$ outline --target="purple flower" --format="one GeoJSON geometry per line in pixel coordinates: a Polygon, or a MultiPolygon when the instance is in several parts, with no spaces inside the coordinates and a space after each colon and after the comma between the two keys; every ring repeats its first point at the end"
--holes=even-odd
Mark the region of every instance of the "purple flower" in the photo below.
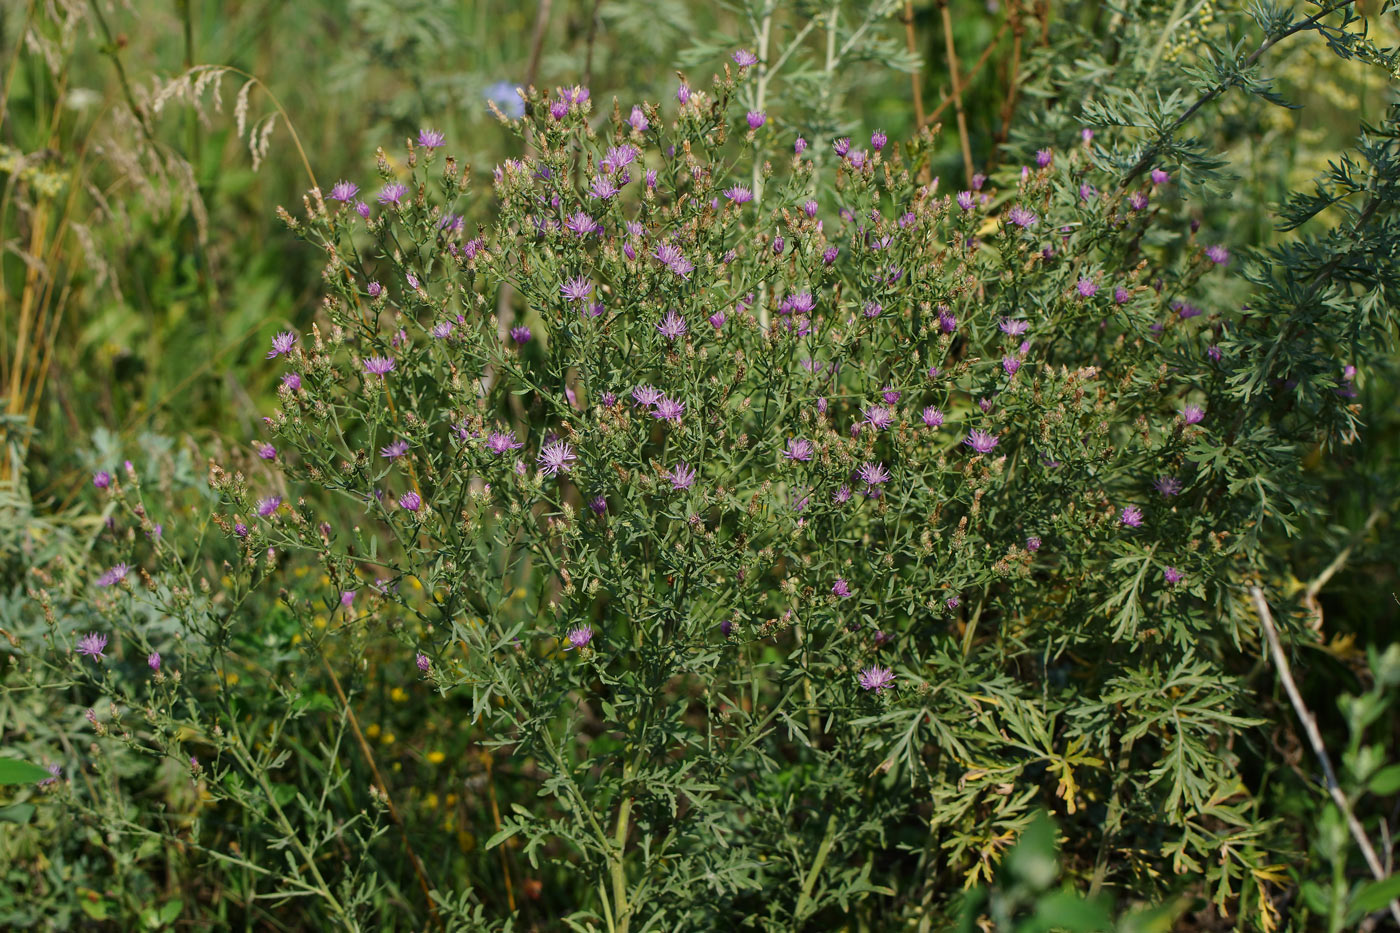
{"type": "Polygon", "coordinates": [[[781,255],[783,251],[785,244],[784,238],[781,236],[775,236],[772,245],[772,249],[775,255],[781,255]]]}
{"type": "Polygon", "coordinates": [[[824,251],[822,255],[822,260],[825,265],[831,265],[835,261],[839,254],[839,247],[835,246],[829,246],[824,251]]]}
{"type": "Polygon", "coordinates": [[[592,293],[593,283],[586,277],[580,276],[567,280],[561,287],[561,292],[564,298],[571,301],[583,301],[592,293]]]}
{"type": "Polygon", "coordinates": [[[275,459],[277,455],[277,450],[271,443],[255,443],[254,446],[260,458],[266,460],[270,461],[275,459]]]}
{"type": "Polygon", "coordinates": [[[1021,366],[1021,360],[1016,357],[1007,355],[1002,359],[1002,367],[1008,376],[1014,376],[1021,366]]]}
{"type": "Polygon", "coordinates": [[[281,496],[271,496],[259,500],[256,506],[257,514],[261,517],[267,518],[277,511],[281,504],[282,500],[281,496]]]}
{"type": "Polygon", "coordinates": [[[726,318],[722,310],[711,315],[708,319],[709,322],[717,331],[721,329],[726,321],[726,318]]]}
{"type": "Polygon", "coordinates": [[[1170,177],[1168,173],[1160,169],[1153,169],[1150,174],[1151,180],[1154,185],[1162,185],[1167,183],[1170,177]]]}
{"type": "Polygon", "coordinates": [[[1028,228],[1034,225],[1038,220],[1037,216],[1029,210],[1019,205],[1011,208],[1006,215],[1006,219],[1011,223],[1022,228],[1028,228]]]}
{"type": "Polygon", "coordinates": [[[1091,185],[1087,183],[1082,183],[1079,188],[1079,196],[1081,200],[1088,201],[1095,197],[1097,193],[1095,188],[1091,185]]]}
{"type": "Polygon", "coordinates": [[[691,97],[691,91],[687,83],[682,82],[677,89],[677,98],[679,103],[683,106],[687,104],[691,97]]]}
{"type": "Polygon", "coordinates": [[[645,174],[644,179],[645,186],[649,189],[653,189],[657,186],[658,174],[655,169],[648,169],[645,174]]]}
{"type": "Polygon", "coordinates": [[[161,661],[161,655],[157,652],[153,652],[148,655],[147,662],[151,670],[156,671],[160,671],[161,661]]]}
{"type": "Polygon", "coordinates": [[[112,477],[109,472],[104,470],[94,473],[92,481],[95,488],[102,489],[107,489],[111,486],[112,477]]]}
{"type": "Polygon", "coordinates": [[[610,177],[605,175],[594,178],[591,184],[589,191],[590,196],[596,199],[606,200],[617,194],[619,189],[610,177]]]}
{"type": "Polygon", "coordinates": [[[965,439],[964,444],[980,454],[987,454],[999,444],[999,437],[978,429],[973,429],[965,439]]]}
{"type": "Polygon", "coordinates": [[[1178,494],[1182,491],[1183,487],[1182,483],[1174,477],[1167,476],[1163,476],[1155,480],[1153,485],[1163,497],[1170,497],[1178,494]]]}
{"type": "Polygon", "coordinates": [[[849,486],[842,484],[833,495],[833,503],[839,505],[846,503],[851,498],[852,492],[849,486]]]}
{"type": "Polygon", "coordinates": [[[357,201],[354,206],[354,210],[365,220],[369,220],[371,211],[370,207],[364,201],[357,201]]]}
{"type": "Polygon", "coordinates": [[[419,146],[429,149],[434,149],[440,147],[444,144],[445,138],[444,134],[439,131],[428,129],[420,129],[417,140],[419,146]]]}
{"type": "Polygon", "coordinates": [[[567,644],[565,650],[582,649],[589,645],[593,637],[593,632],[590,626],[585,625],[575,627],[569,630],[566,635],[567,644]]]}
{"type": "Polygon", "coordinates": [[[398,206],[401,200],[408,191],[408,187],[400,183],[390,183],[383,188],[378,197],[378,202],[382,205],[392,204],[398,206]]]}
{"type": "Polygon", "coordinates": [[[1029,327],[1029,322],[1022,320],[1016,320],[1008,318],[1002,318],[999,324],[999,329],[1004,333],[1010,336],[1020,336],[1026,333],[1029,327]]]}
{"type": "Polygon", "coordinates": [[[96,585],[103,587],[108,587],[113,586],[123,581],[126,577],[129,571],[128,565],[124,563],[118,563],[98,578],[96,585]]]}
{"type": "Polygon", "coordinates": [[[1143,523],[1143,516],[1141,510],[1135,505],[1124,506],[1121,512],[1120,519],[1121,523],[1128,527],[1135,528],[1140,527],[1143,523]]]}
{"type": "Polygon", "coordinates": [[[808,145],[807,141],[799,135],[794,142],[794,155],[799,156],[804,152],[808,145]]]}
{"type": "Polygon", "coordinates": [[[880,692],[893,686],[894,674],[890,668],[876,666],[872,666],[861,671],[858,677],[859,685],[868,692],[880,692]]]}
{"type": "Polygon", "coordinates": [[[834,583],[831,589],[832,594],[841,598],[845,598],[851,596],[851,591],[848,582],[843,578],[837,578],[834,583]]]}
{"type": "Polygon", "coordinates": [[[1140,191],[1136,191],[1131,194],[1129,200],[1130,209],[1136,212],[1145,209],[1148,205],[1148,198],[1146,194],[1140,191]]]}
{"type": "Polygon", "coordinates": [[[1079,294],[1082,298],[1088,298],[1097,293],[1099,286],[1091,278],[1083,277],[1078,280],[1076,288],[1079,294]]]}
{"type": "Polygon", "coordinates": [[[1215,362],[1221,361],[1223,354],[1219,346],[1217,345],[1212,345],[1207,348],[1206,353],[1209,359],[1215,362]]]}
{"type": "Polygon", "coordinates": [[[940,327],[944,333],[953,333],[957,328],[957,319],[947,307],[939,307],[939,321],[940,327]]]}
{"type": "Polygon", "coordinates": [[[601,228],[590,215],[582,211],[571,214],[564,223],[564,227],[576,236],[583,236],[597,232],[601,228]]]}
{"type": "Polygon", "coordinates": [[[1126,304],[1130,298],[1130,293],[1121,286],[1115,288],[1113,297],[1116,304],[1121,305],[1126,304]]]}
{"type": "Polygon", "coordinates": [[[1030,552],[1034,553],[1040,549],[1042,543],[1039,536],[1031,536],[1027,538],[1026,545],[1026,549],[1030,552]]]}
{"type": "Polygon", "coordinates": [[[367,284],[367,293],[371,299],[377,299],[383,294],[383,287],[378,281],[373,281],[367,284]]]}
{"type": "Polygon", "coordinates": [[[883,131],[877,130],[871,135],[871,148],[877,152],[881,151],[887,143],[887,136],[883,131]]]}
{"type": "Polygon", "coordinates": [[[547,475],[556,475],[560,470],[569,471],[573,462],[577,459],[572,447],[567,442],[557,440],[543,445],[537,458],[542,472],[547,475]]]}
{"type": "Polygon", "coordinates": [[[960,604],[960,599],[956,596],[952,596],[945,600],[945,606],[951,610],[956,609],[960,604]]]}
{"type": "Polygon", "coordinates": [[[334,185],[329,194],[330,199],[341,202],[347,202],[353,199],[357,194],[359,190],[358,185],[345,180],[341,180],[334,185]]]}
{"type": "Polygon", "coordinates": [[[695,478],[695,471],[682,461],[676,465],[667,475],[671,481],[673,490],[687,490],[692,484],[695,478]]]}
{"type": "Polygon", "coordinates": [[[655,405],[664,396],[661,391],[649,385],[644,384],[636,387],[632,390],[631,394],[636,404],[648,407],[655,405]]]}
{"type": "Polygon", "coordinates": [[[637,132],[645,132],[649,127],[649,122],[640,106],[634,105],[628,119],[629,125],[637,132]]]}
{"type": "Polygon", "coordinates": [[[850,150],[851,140],[847,137],[843,137],[836,140],[833,145],[834,150],[838,157],[844,158],[850,150]]]}
{"type": "Polygon", "coordinates": [[[625,144],[621,146],[610,147],[599,165],[609,174],[613,174],[623,169],[634,161],[638,154],[638,150],[630,144],[625,144]]]}
{"type": "Polygon", "coordinates": [[[974,194],[970,191],[960,191],[956,197],[956,201],[960,209],[965,212],[973,210],[974,205],[974,194]]]}
{"type": "Polygon", "coordinates": [[[1041,149],[1036,152],[1035,156],[1035,160],[1038,167],[1043,169],[1048,167],[1051,163],[1053,157],[1051,149],[1041,149]]]}
{"type": "Polygon", "coordinates": [[[291,332],[280,332],[272,338],[271,348],[266,357],[269,361],[280,355],[289,353],[297,340],[296,336],[291,332]]]}
{"type": "Polygon", "coordinates": [[[1164,570],[1163,574],[1166,581],[1170,584],[1174,585],[1178,583],[1184,578],[1184,574],[1176,568],[1168,565],[1164,570]]]}
{"type": "Polygon", "coordinates": [[[340,595],[340,599],[339,599],[341,606],[348,609],[352,606],[356,595],[356,590],[344,590],[340,595]]]}
{"type": "Polygon", "coordinates": [[[931,406],[923,408],[922,417],[923,422],[929,429],[935,429],[941,426],[944,421],[944,415],[938,408],[931,406]]]}
{"type": "Polygon", "coordinates": [[[431,336],[438,339],[444,339],[450,336],[454,330],[454,325],[449,322],[441,322],[433,326],[430,332],[431,336]]]}
{"type": "Polygon", "coordinates": [[[90,633],[79,638],[77,642],[77,653],[96,659],[105,657],[104,653],[108,640],[106,634],[90,633]]]}
{"type": "Polygon", "coordinates": [[[522,346],[530,341],[532,333],[528,326],[520,325],[510,329],[509,335],[512,341],[522,346]]]}
{"type": "Polygon", "coordinates": [[[814,452],[814,446],[811,440],[803,438],[793,438],[788,441],[784,456],[791,460],[807,462],[812,459],[814,452]]]}
{"type": "Polygon", "coordinates": [[[746,116],[747,124],[751,130],[755,130],[763,126],[766,121],[766,113],[759,111],[749,111],[746,116]]]}
{"type": "Polygon", "coordinates": [[[656,402],[653,408],[652,416],[657,419],[667,421],[679,425],[686,406],[678,401],[662,396],[656,402]]]}
{"type": "Polygon", "coordinates": [[[752,192],[749,188],[736,184],[724,190],[723,193],[729,200],[737,204],[743,204],[752,201],[753,196],[752,192]]]}
{"type": "Polygon", "coordinates": [[[418,669],[424,673],[428,673],[430,669],[430,660],[428,656],[420,651],[415,654],[415,663],[418,669]]]}
{"type": "Polygon", "coordinates": [[[390,459],[395,459],[402,456],[408,452],[410,446],[407,441],[401,440],[397,440],[380,450],[381,456],[390,459]]]}
{"type": "Polygon", "coordinates": [[[1217,265],[1223,266],[1228,264],[1229,260],[1229,253],[1226,247],[1217,244],[1210,246],[1205,249],[1205,254],[1209,260],[1217,265]]]}
{"type": "Polygon", "coordinates": [[[375,356],[363,360],[363,367],[368,374],[377,375],[382,378],[395,368],[395,359],[387,357],[379,357],[375,356]]]}
{"type": "Polygon", "coordinates": [[[900,392],[892,387],[887,385],[882,391],[882,397],[887,404],[892,405],[898,402],[901,396],[900,392]]]}
{"type": "Polygon", "coordinates": [[[741,48],[732,53],[732,60],[740,67],[749,67],[757,63],[758,59],[750,50],[741,48]]]}
{"type": "Polygon", "coordinates": [[[511,450],[522,448],[523,444],[516,441],[513,431],[497,432],[493,431],[488,437],[486,443],[487,449],[498,455],[502,455],[511,450]]]}
{"type": "Polygon", "coordinates": [[[869,424],[877,431],[889,427],[893,420],[893,414],[890,409],[880,405],[870,405],[863,412],[863,422],[869,424]]]}
{"type": "Polygon", "coordinates": [[[1182,421],[1188,425],[1194,425],[1200,423],[1205,418],[1205,411],[1201,407],[1192,405],[1187,405],[1180,413],[1182,421]]]}
{"type": "Polygon", "coordinates": [[[859,478],[870,487],[878,486],[889,481],[890,475],[882,463],[865,463],[858,471],[859,478]]]}
{"type": "Polygon", "coordinates": [[[670,310],[656,326],[657,331],[666,339],[673,342],[683,336],[688,330],[685,320],[673,310],[670,310]]]}
{"type": "Polygon", "coordinates": [[[397,501],[400,507],[408,511],[416,513],[420,510],[422,503],[421,498],[417,492],[409,491],[400,496],[397,501]]]}
{"type": "Polygon", "coordinates": [[[236,522],[234,526],[234,532],[237,537],[246,537],[248,533],[247,525],[241,522],[236,522]]]}

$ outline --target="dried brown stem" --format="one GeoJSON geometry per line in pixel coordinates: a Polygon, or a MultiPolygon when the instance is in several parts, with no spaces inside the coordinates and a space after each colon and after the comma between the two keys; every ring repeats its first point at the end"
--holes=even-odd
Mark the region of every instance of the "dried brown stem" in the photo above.
{"type": "MultiPolygon", "coordinates": [[[[1308,740],[1323,769],[1328,792],[1334,803],[1343,815],[1353,838],[1362,851],[1372,875],[1379,881],[1387,877],[1386,871],[1340,785],[1314,716],[1305,704],[1292,675],[1291,668],[1281,645],[1277,630],[1265,597],[1258,586],[1252,586],[1250,590],[1271,654],[1286,692],[1308,740]]],[[[1388,907],[1393,918],[1400,924],[1400,899],[1393,899],[1388,907]]]]}
{"type": "Polygon", "coordinates": [[[965,171],[968,187],[972,188],[973,163],[966,117],[963,106],[958,64],[953,33],[952,21],[947,0],[939,0],[939,4],[944,30],[950,80],[965,171]]]}

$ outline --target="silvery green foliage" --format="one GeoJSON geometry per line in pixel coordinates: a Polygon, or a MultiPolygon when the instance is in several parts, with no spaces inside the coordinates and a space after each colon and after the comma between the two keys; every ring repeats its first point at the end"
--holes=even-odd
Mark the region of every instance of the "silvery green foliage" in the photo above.
{"type": "MultiPolygon", "coordinates": [[[[1243,586],[1285,580],[1280,542],[1319,508],[1301,458],[1358,430],[1353,388],[1393,327],[1385,296],[1394,279],[1394,120],[1375,130],[1312,198],[1295,201],[1283,219],[1300,224],[1321,203],[1342,205],[1340,226],[1258,256],[1193,224],[1191,194],[1216,164],[1179,138],[1187,97],[1099,104],[1024,161],[962,192],[927,175],[927,138],[895,146],[874,133],[802,141],[757,105],[754,68],[738,56],[722,75],[667,102],[597,111],[584,88],[529,93],[516,158],[473,176],[433,132],[378,164],[379,179],[311,193],[291,226],[326,252],[326,298],[314,330],[278,336],[268,357],[287,374],[265,438],[273,470],[211,472],[221,503],[210,531],[230,558],[216,587],[193,557],[155,536],[134,470],[110,487],[132,529],[111,558],[153,566],[104,588],[97,614],[129,646],[105,656],[54,655],[45,662],[104,698],[92,729],[175,762],[243,824],[239,851],[199,849],[254,895],[290,899],[327,925],[378,927],[404,911],[468,928],[512,923],[494,886],[496,850],[515,851],[546,886],[547,925],[595,929],[832,928],[853,911],[874,928],[946,919],[951,889],[993,881],[1001,855],[1047,806],[1056,813],[1073,878],[1152,900],[1203,891],[1223,910],[1269,925],[1291,836],[1262,806],[1252,769],[1268,759],[1254,675],[1257,627],[1243,586]],[[317,684],[323,668],[356,694],[370,650],[398,646],[376,670],[494,755],[520,786],[468,881],[441,870],[450,830],[418,820],[399,832],[383,790],[402,800],[412,780],[376,774],[373,790],[349,785],[360,728],[317,684]],[[276,619],[301,636],[296,650],[239,643],[255,594],[282,585],[276,619]],[[250,712],[225,663],[235,652],[264,655],[278,701],[250,712]],[[287,736],[304,731],[324,743],[298,772],[287,736]],[[180,657],[183,668],[142,671],[135,647],[180,657]],[[289,583],[276,562],[286,556],[316,564],[317,576],[289,583]],[[145,708],[155,729],[129,729],[123,711],[145,708]]],[[[1235,65],[1199,78],[1204,105],[1232,86],[1263,86],[1235,65]]],[[[1038,873],[997,905],[1049,889],[1038,873]]],[[[122,832],[171,834],[114,814],[122,832]]],[[[75,635],[54,619],[49,634],[64,649],[75,635]]]]}

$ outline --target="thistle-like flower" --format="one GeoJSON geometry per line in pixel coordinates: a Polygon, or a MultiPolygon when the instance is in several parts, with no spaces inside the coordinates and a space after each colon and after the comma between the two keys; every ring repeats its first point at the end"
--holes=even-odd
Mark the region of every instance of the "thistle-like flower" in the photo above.
{"type": "Polygon", "coordinates": [[[287,354],[292,350],[297,338],[292,332],[280,332],[273,337],[271,343],[271,347],[265,359],[271,360],[280,355],[287,354]]]}
{"type": "Polygon", "coordinates": [[[572,464],[577,458],[572,447],[566,442],[557,440],[543,445],[537,458],[541,471],[547,475],[555,475],[562,470],[569,471],[572,464]]]}
{"type": "Polygon", "coordinates": [[[393,442],[385,447],[380,449],[381,456],[390,459],[395,459],[404,455],[408,452],[410,446],[407,441],[399,439],[393,442]]]}
{"type": "Polygon", "coordinates": [[[791,460],[807,462],[812,459],[814,452],[814,446],[811,440],[803,438],[791,438],[787,443],[787,448],[783,455],[791,460]]]}
{"type": "Polygon", "coordinates": [[[283,498],[274,495],[259,500],[256,506],[257,513],[260,517],[267,518],[277,511],[281,504],[283,498]]]}
{"type": "Polygon", "coordinates": [[[980,454],[987,454],[999,444],[999,437],[979,429],[973,429],[965,439],[964,444],[980,454]]]}
{"type": "Polygon", "coordinates": [[[685,409],[685,404],[662,395],[653,406],[652,417],[679,425],[685,409]]]}
{"type": "Polygon", "coordinates": [[[1120,515],[1120,521],[1125,527],[1138,528],[1143,524],[1143,515],[1139,507],[1132,505],[1124,506],[1120,515]]]}
{"type": "Polygon", "coordinates": [[[328,195],[330,199],[344,203],[353,200],[359,191],[358,185],[345,180],[341,180],[334,185],[328,195]]]}
{"type": "Polygon", "coordinates": [[[667,475],[671,482],[673,490],[687,490],[693,483],[696,475],[694,470],[682,461],[676,465],[667,475]]]}
{"type": "Polygon", "coordinates": [[[378,197],[378,202],[382,205],[390,205],[399,206],[402,199],[407,193],[408,189],[406,185],[399,183],[389,183],[381,191],[378,197]]]}
{"type": "Polygon", "coordinates": [[[524,445],[516,440],[512,431],[500,432],[493,431],[489,435],[485,444],[486,448],[497,455],[503,455],[509,451],[520,448],[524,445]]]}
{"type": "Polygon", "coordinates": [[[675,311],[671,309],[656,326],[657,331],[666,339],[673,342],[683,336],[687,332],[688,327],[684,319],[675,311]]]}
{"type": "Polygon", "coordinates": [[[363,360],[363,366],[366,373],[384,378],[387,374],[395,369],[395,360],[390,357],[380,357],[376,356],[367,358],[363,360]]]}
{"type": "Polygon", "coordinates": [[[894,674],[890,668],[878,666],[872,666],[860,671],[858,681],[861,688],[869,692],[880,692],[893,686],[894,674]]]}
{"type": "Polygon", "coordinates": [[[124,563],[118,563],[99,577],[95,584],[102,587],[110,587],[116,585],[125,579],[129,571],[128,565],[124,563]]]}
{"type": "Polygon", "coordinates": [[[421,498],[417,492],[409,491],[400,496],[397,501],[400,507],[410,512],[416,513],[420,510],[422,503],[421,498]]]}
{"type": "Polygon", "coordinates": [[[593,632],[590,626],[584,625],[571,628],[566,635],[567,646],[565,650],[582,650],[590,644],[593,638],[593,632]]]}
{"type": "Polygon", "coordinates": [[[77,642],[77,650],[79,654],[96,659],[105,657],[104,652],[108,642],[107,635],[99,633],[89,633],[79,638],[77,642]]]}
{"type": "Polygon", "coordinates": [[[418,145],[424,148],[433,149],[440,147],[445,143],[445,136],[442,132],[430,129],[420,129],[417,139],[418,145]]]}

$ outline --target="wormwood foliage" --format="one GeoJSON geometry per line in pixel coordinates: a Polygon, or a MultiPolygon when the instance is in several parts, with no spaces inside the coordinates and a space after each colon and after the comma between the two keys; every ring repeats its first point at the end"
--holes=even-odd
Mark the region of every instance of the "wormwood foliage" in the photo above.
{"type": "MultiPolygon", "coordinates": [[[[1210,899],[1218,914],[1273,928],[1296,837],[1263,805],[1256,774],[1271,755],[1256,681],[1257,625],[1244,587],[1285,579],[1279,545],[1318,509],[1303,457],[1353,440],[1361,423],[1353,386],[1389,344],[1395,263],[1396,110],[1280,219],[1298,229],[1326,208],[1332,222],[1257,253],[1192,220],[1200,192],[1223,185],[1219,162],[1183,135],[1190,117],[1232,87],[1269,97],[1254,52],[1300,31],[1319,31],[1341,56],[1394,68],[1394,54],[1350,39],[1347,8],[1309,18],[1261,6],[1255,39],[1218,49],[1172,93],[1107,92],[1024,164],[952,190],[928,171],[929,135],[894,145],[881,133],[805,139],[755,105],[755,66],[742,49],[707,88],[683,86],[676,105],[599,105],[583,87],[525,92],[518,156],[496,167],[487,190],[431,129],[378,163],[378,178],[311,192],[289,225],[325,253],[325,296],[316,327],[275,337],[267,358],[286,372],[255,470],[210,469],[218,503],[203,543],[167,540],[136,469],[98,479],[123,521],[92,612],[97,632],[78,641],[63,608],[87,597],[36,585],[52,649],[27,655],[33,685],[83,691],[99,775],[116,782],[103,743],[174,761],[210,814],[149,826],[127,811],[96,814],[114,837],[179,839],[248,900],[292,901],[328,926],[430,925],[510,927],[520,915],[499,880],[533,878],[549,890],[531,923],[580,929],[834,929],[852,914],[881,929],[951,923],[953,891],[994,883],[1010,849],[1046,807],[1057,815],[1065,878],[1130,900],[1210,899]],[[378,768],[353,705],[375,669],[512,777],[514,798],[470,787],[495,825],[465,873],[445,855],[454,831],[403,808],[415,777],[378,768]],[[289,642],[244,638],[253,610],[274,613],[289,642]],[[259,675],[238,688],[231,660],[256,657],[259,675]],[[290,582],[279,561],[311,562],[316,574],[290,582]],[[218,585],[207,579],[202,552],[226,558],[218,585]]],[[[1054,880],[1025,855],[992,902],[999,916],[1054,880]]],[[[1064,894],[1092,927],[1102,902],[1064,894]]]]}

